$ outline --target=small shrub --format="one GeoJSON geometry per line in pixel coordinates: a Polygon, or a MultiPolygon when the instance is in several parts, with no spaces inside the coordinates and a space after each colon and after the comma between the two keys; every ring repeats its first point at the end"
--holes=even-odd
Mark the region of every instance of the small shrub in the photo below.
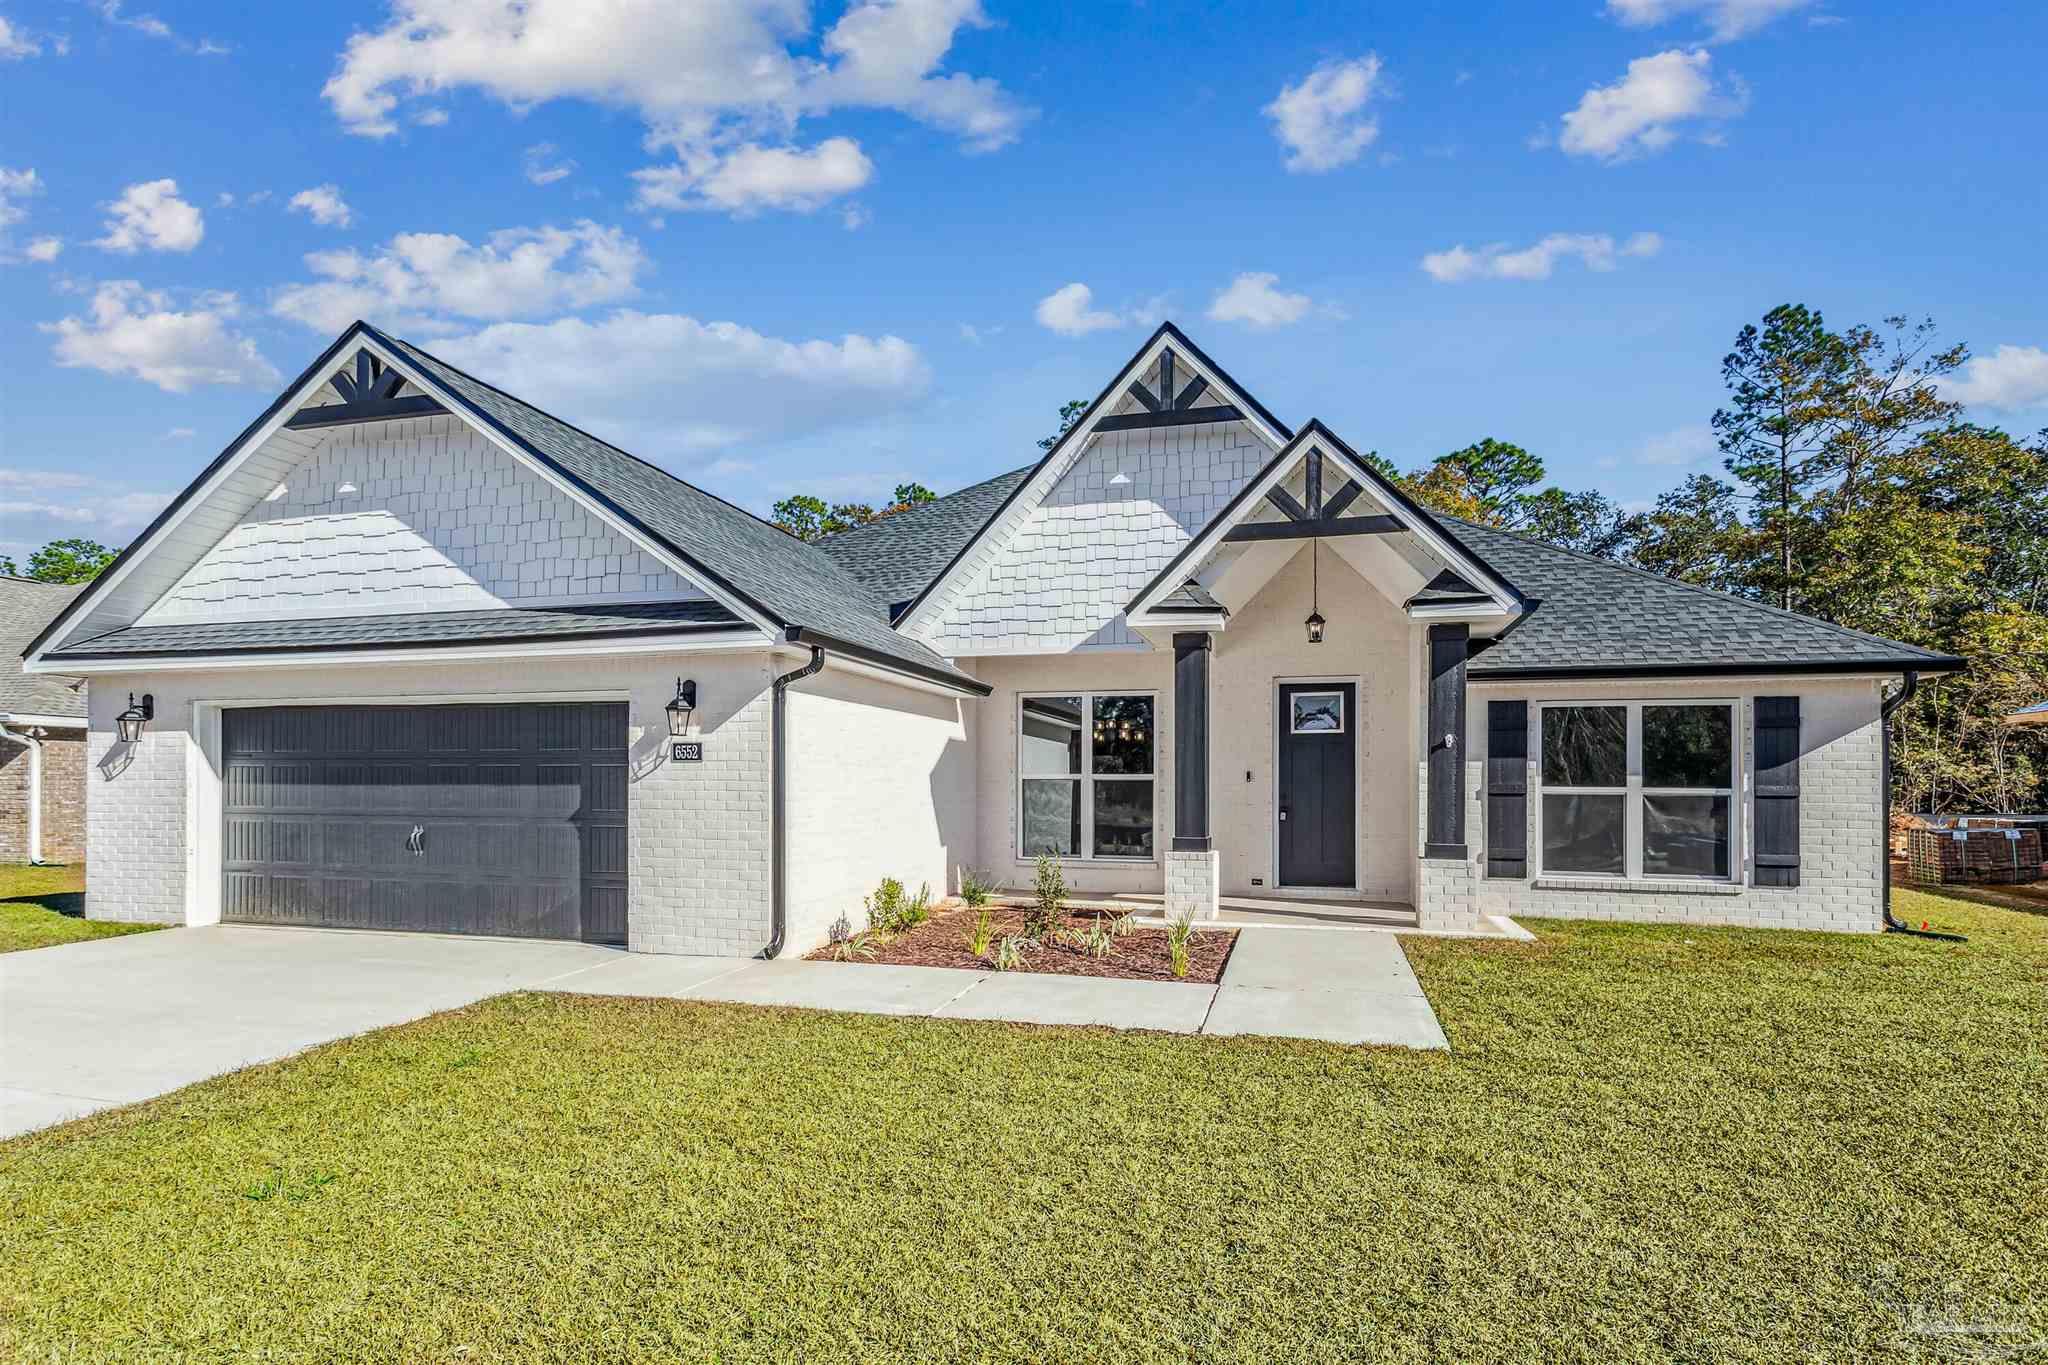
{"type": "Polygon", "coordinates": [[[960,881],[960,893],[963,904],[972,909],[980,909],[989,903],[995,889],[992,878],[986,873],[974,868],[963,868],[960,881]]]}
{"type": "Polygon", "coordinates": [[[1018,969],[1023,965],[1026,951],[1031,941],[1021,936],[1013,935],[1002,938],[996,945],[993,966],[997,971],[1006,971],[1018,969]]]}
{"type": "Polygon", "coordinates": [[[1114,930],[1115,920],[1097,917],[1082,937],[1082,945],[1090,956],[1097,959],[1105,959],[1113,953],[1118,935],[1114,930]]]}
{"type": "Polygon", "coordinates": [[[872,934],[865,932],[853,934],[834,943],[832,949],[834,958],[839,961],[868,960],[875,956],[876,948],[872,934]]]}
{"type": "Polygon", "coordinates": [[[909,928],[921,923],[929,918],[932,899],[929,881],[921,884],[918,894],[904,907],[898,928],[909,928]]]}
{"type": "Polygon", "coordinates": [[[994,935],[993,911],[984,903],[979,909],[972,923],[966,939],[969,951],[977,957],[987,957],[994,935]]]}
{"type": "Polygon", "coordinates": [[[1190,961],[1189,946],[1195,936],[1192,917],[1184,915],[1173,920],[1168,927],[1168,944],[1171,973],[1176,978],[1184,978],[1189,970],[1190,961]]]}
{"type": "Polygon", "coordinates": [[[875,932],[892,932],[901,927],[909,904],[903,883],[894,877],[884,877],[875,892],[864,899],[869,930],[875,932]]]}
{"type": "Polygon", "coordinates": [[[1048,854],[1039,856],[1036,861],[1035,892],[1034,902],[1026,917],[1025,932],[1036,940],[1050,937],[1063,920],[1067,890],[1062,871],[1056,858],[1048,854]]]}
{"type": "Polygon", "coordinates": [[[853,932],[851,924],[846,915],[842,913],[832,924],[828,931],[828,939],[830,943],[836,944],[844,942],[851,937],[853,932]]]}
{"type": "Polygon", "coordinates": [[[1128,913],[1111,918],[1108,923],[1109,930],[1113,937],[1119,939],[1137,931],[1139,927],[1134,914],[1128,913]]]}

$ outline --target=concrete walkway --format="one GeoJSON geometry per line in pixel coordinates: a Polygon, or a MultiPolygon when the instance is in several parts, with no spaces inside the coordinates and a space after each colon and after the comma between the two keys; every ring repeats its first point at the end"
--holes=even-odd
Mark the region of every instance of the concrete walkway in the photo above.
{"type": "Polygon", "coordinates": [[[1393,935],[1252,929],[1242,932],[1220,985],[800,960],[766,962],[631,954],[584,944],[354,931],[214,926],[104,939],[0,956],[0,1137],[16,1135],[347,1037],[519,989],[670,998],[900,1015],[1317,1039],[1340,1043],[1445,1048],[1448,1042],[1393,935]]]}
{"type": "Polygon", "coordinates": [[[788,961],[743,963],[643,955],[568,978],[550,988],[590,994],[639,995],[875,1013],[1159,1030],[1173,1032],[1306,1038],[1341,1043],[1446,1049],[1448,1042],[1395,936],[1336,932],[1309,934],[1276,929],[1242,931],[1219,985],[856,963],[788,961]]]}

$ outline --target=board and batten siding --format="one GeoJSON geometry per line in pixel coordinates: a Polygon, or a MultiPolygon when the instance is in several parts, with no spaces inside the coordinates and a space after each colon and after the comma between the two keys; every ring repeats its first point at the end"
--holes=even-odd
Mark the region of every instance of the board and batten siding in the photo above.
{"type": "Polygon", "coordinates": [[[1243,422],[1113,432],[1097,435],[1040,503],[1025,510],[1010,508],[961,569],[961,576],[922,638],[943,654],[965,656],[987,653],[1147,648],[1123,619],[1122,610],[1272,457],[1272,449],[1243,422]]]}
{"type": "Polygon", "coordinates": [[[465,663],[257,669],[99,677],[89,690],[87,917],[168,924],[207,923],[219,915],[218,730],[209,738],[206,719],[220,703],[509,701],[620,695],[629,703],[628,938],[633,951],[748,958],[766,945],[770,930],[770,682],[777,661],[761,652],[470,661],[465,663]],[[697,679],[699,703],[690,735],[705,745],[701,763],[671,762],[665,710],[679,672],[697,679]],[[138,745],[120,745],[113,723],[130,690],[154,694],[157,713],[138,745]]]}
{"type": "Polygon", "coordinates": [[[700,599],[702,592],[453,415],[334,427],[287,469],[270,471],[267,488],[139,619],[144,626],[195,620],[262,619],[407,611],[463,611],[567,600],[700,599]]]}
{"type": "Polygon", "coordinates": [[[1475,673],[1467,722],[1466,816],[1469,857],[1461,868],[1425,864],[1423,927],[1474,928],[1482,915],[1534,916],[1864,932],[1881,930],[1882,862],[1884,855],[1880,705],[1881,680],[1872,677],[1485,685],[1475,673]],[[1735,810],[1740,823],[1740,878],[1730,886],[1604,882],[1593,878],[1540,875],[1541,811],[1535,707],[1545,701],[1606,702],[1732,699],[1737,703],[1735,743],[1742,762],[1742,788],[1735,810]],[[1799,877],[1797,886],[1758,886],[1754,880],[1755,828],[1751,794],[1756,776],[1751,760],[1757,698],[1799,697],[1799,877]],[[1528,739],[1527,875],[1511,879],[1484,876],[1488,709],[1485,700],[1526,700],[1532,709],[1528,739]]]}

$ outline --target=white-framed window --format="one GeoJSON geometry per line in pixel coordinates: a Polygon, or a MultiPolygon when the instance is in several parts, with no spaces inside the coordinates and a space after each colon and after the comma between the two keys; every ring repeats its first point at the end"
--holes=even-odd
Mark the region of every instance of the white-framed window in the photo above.
{"type": "Polygon", "coordinates": [[[1347,725],[1343,691],[1298,691],[1291,694],[1289,724],[1291,733],[1344,733],[1347,725]]]}
{"type": "Polygon", "coordinates": [[[1567,701],[1538,703],[1539,733],[1536,749],[1539,875],[1649,879],[1734,880],[1738,867],[1740,752],[1737,702],[1723,700],[1662,700],[1654,701],[1567,701]]]}
{"type": "Polygon", "coordinates": [[[1146,692],[1021,694],[1018,727],[1018,857],[1027,860],[1048,853],[1071,858],[1151,860],[1155,857],[1158,812],[1155,799],[1157,757],[1156,694],[1146,692]]]}

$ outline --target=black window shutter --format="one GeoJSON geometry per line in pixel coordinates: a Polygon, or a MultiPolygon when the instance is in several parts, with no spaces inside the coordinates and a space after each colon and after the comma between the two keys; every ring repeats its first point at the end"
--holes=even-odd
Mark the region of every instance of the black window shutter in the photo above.
{"type": "Polygon", "coordinates": [[[1486,802],[1487,878],[1521,878],[1527,875],[1527,807],[1528,705],[1527,701],[1488,701],[1488,744],[1486,764],[1486,802]]]}
{"type": "Polygon", "coordinates": [[[1800,699],[1796,696],[1756,697],[1754,707],[1754,883],[1760,887],[1797,887],[1800,883],[1800,776],[1800,699]]]}

